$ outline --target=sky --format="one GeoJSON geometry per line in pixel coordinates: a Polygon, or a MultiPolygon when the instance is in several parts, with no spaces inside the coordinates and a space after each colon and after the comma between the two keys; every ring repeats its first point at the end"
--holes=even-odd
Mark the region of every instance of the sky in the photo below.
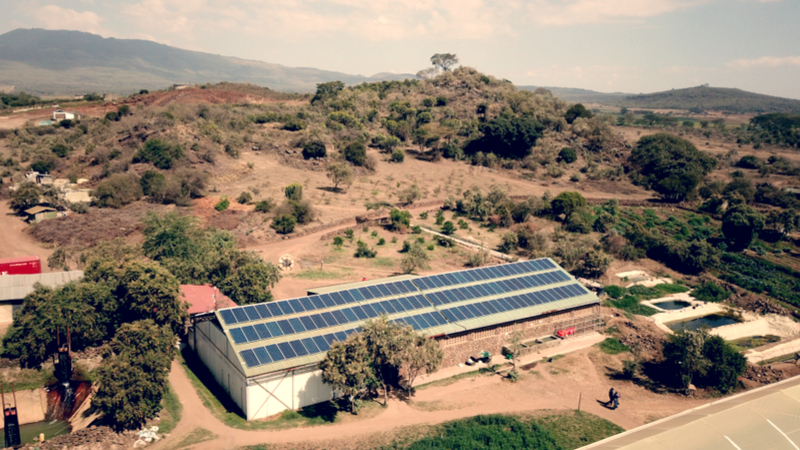
{"type": "Polygon", "coordinates": [[[0,34],[19,28],[69,29],[90,32],[107,37],[145,39],[181,48],[293,66],[310,67],[369,76],[380,72],[415,73],[430,66],[430,56],[436,53],[456,53],[462,64],[521,85],[573,87],[609,92],[645,93],[707,84],[717,87],[733,87],[765,94],[800,99],[800,0],[235,0],[0,0],[0,34]]]}

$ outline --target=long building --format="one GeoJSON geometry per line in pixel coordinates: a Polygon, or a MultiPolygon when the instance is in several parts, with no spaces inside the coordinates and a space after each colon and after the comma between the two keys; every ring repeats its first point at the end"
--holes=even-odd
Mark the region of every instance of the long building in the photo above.
{"type": "Polygon", "coordinates": [[[394,278],[330,287],[304,297],[233,308],[218,309],[213,320],[197,323],[190,331],[189,342],[198,356],[248,420],[264,418],[288,409],[295,409],[330,400],[334,392],[322,380],[319,364],[332,344],[359,330],[364,321],[386,314],[391,321],[408,325],[438,341],[445,354],[444,367],[454,366],[485,351],[499,355],[512,331],[522,330],[529,340],[558,335],[579,335],[598,330],[602,323],[599,299],[551,259],[547,258],[420,277],[394,278]]]}

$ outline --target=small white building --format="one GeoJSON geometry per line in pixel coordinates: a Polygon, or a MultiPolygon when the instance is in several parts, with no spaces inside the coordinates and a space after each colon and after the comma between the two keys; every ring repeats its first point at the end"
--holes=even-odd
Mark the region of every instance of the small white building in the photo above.
{"type": "Polygon", "coordinates": [[[13,313],[21,307],[26,296],[35,290],[35,285],[40,284],[51,288],[55,288],[73,281],[82,279],[84,275],[84,271],[70,271],[66,272],[59,272],[19,275],[6,275],[0,276],[0,325],[11,323],[13,320],[13,313]]]}
{"type": "Polygon", "coordinates": [[[266,418],[288,409],[296,409],[333,399],[335,394],[323,380],[319,364],[325,357],[332,344],[345,340],[349,334],[359,332],[364,321],[384,315],[396,323],[409,326],[438,341],[444,352],[444,367],[456,366],[483,350],[499,355],[511,331],[519,329],[531,340],[546,336],[556,340],[601,329],[602,322],[599,299],[553,261],[548,258],[421,277],[397,277],[317,289],[305,297],[216,310],[205,321],[195,321],[189,331],[188,340],[190,346],[216,381],[240,409],[246,420],[266,418]]]}
{"type": "Polygon", "coordinates": [[[52,113],[52,120],[54,121],[69,120],[75,120],[76,118],[76,114],[74,113],[67,112],[60,109],[58,109],[52,113]]]}

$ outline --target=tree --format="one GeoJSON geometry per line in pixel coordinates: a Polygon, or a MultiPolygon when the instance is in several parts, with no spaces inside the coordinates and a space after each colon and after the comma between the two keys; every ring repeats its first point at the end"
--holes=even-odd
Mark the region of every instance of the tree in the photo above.
{"type": "Polygon", "coordinates": [[[315,95],[311,100],[311,104],[314,104],[318,101],[323,101],[327,100],[331,98],[335,98],[345,87],[344,83],[340,81],[334,81],[330,82],[322,83],[317,84],[317,89],[315,95]]]}
{"type": "Polygon", "coordinates": [[[43,192],[39,185],[32,182],[23,182],[18,187],[11,195],[10,207],[19,213],[39,204],[43,192]]]}
{"type": "Polygon", "coordinates": [[[455,65],[459,63],[458,58],[456,54],[444,53],[437,53],[432,56],[430,60],[432,65],[439,68],[443,71],[448,71],[452,69],[455,65]]]}
{"type": "Polygon", "coordinates": [[[568,124],[572,124],[577,118],[582,117],[588,119],[592,118],[593,114],[588,110],[580,102],[571,106],[567,111],[564,116],[568,124]]]}
{"type": "Polygon", "coordinates": [[[429,268],[430,257],[427,250],[419,242],[415,242],[409,246],[401,261],[400,266],[404,274],[409,274],[418,268],[425,269],[429,268]]]}
{"type": "Polygon", "coordinates": [[[260,201],[255,204],[255,212],[268,213],[276,206],[276,202],[271,198],[260,201]]]}
{"type": "Polygon", "coordinates": [[[146,170],[139,180],[139,183],[142,189],[143,194],[147,196],[153,196],[159,193],[163,192],[163,188],[166,182],[166,177],[158,171],[152,170],[146,170]]]}
{"type": "Polygon", "coordinates": [[[561,193],[552,200],[551,205],[551,211],[554,216],[559,216],[563,214],[567,219],[574,211],[585,207],[587,203],[584,197],[580,193],[576,192],[565,191],[561,193]]]}
{"type": "Polygon", "coordinates": [[[745,370],[747,363],[745,356],[719,336],[709,336],[706,340],[703,350],[703,354],[708,359],[709,363],[705,381],[723,393],[728,393],[734,390],[739,384],[738,378],[745,370]]]}
{"type": "Polygon", "coordinates": [[[764,228],[765,222],[764,216],[754,209],[745,205],[736,205],[727,209],[723,219],[721,229],[731,250],[736,251],[740,251],[747,248],[758,233],[764,228]]]}
{"type": "Polygon", "coordinates": [[[333,240],[333,244],[337,249],[341,249],[344,243],[344,239],[340,236],[334,236],[333,240]]]}
{"type": "Polygon", "coordinates": [[[157,168],[166,170],[172,167],[174,162],[184,156],[183,150],[179,145],[170,143],[159,139],[150,139],[145,144],[143,148],[138,152],[134,158],[133,162],[150,162],[157,168]]]}
{"type": "Polygon", "coordinates": [[[92,405],[104,414],[104,419],[118,431],[138,429],[157,415],[161,408],[161,400],[167,389],[167,379],[171,362],[175,354],[175,338],[168,326],[159,327],[153,321],[147,320],[123,325],[111,343],[97,372],[98,389],[92,400],[92,405]]]}
{"type": "Polygon", "coordinates": [[[390,161],[396,163],[401,163],[403,162],[405,157],[405,153],[400,149],[395,149],[394,151],[393,149],[391,156],[390,161]]]}
{"type": "Polygon", "coordinates": [[[339,392],[348,399],[352,413],[357,413],[356,400],[368,393],[368,388],[375,383],[376,379],[371,358],[364,338],[361,333],[353,333],[343,342],[334,342],[325,358],[320,364],[323,381],[332,386],[334,390],[339,392]]]}
{"type": "Polygon", "coordinates": [[[242,305],[268,302],[273,300],[271,290],[280,279],[280,271],[276,265],[264,262],[258,255],[252,254],[249,262],[238,266],[229,271],[227,277],[218,282],[217,286],[226,295],[236,300],[237,304],[242,305]]]}
{"type": "MultiPolygon", "coordinates": [[[[512,363],[512,372],[517,372],[517,365],[523,349],[524,348],[523,343],[525,339],[525,335],[523,331],[518,329],[518,330],[513,331],[509,337],[508,343],[509,357],[512,363]]],[[[518,375],[510,377],[514,382],[518,375]]]]}
{"type": "Polygon", "coordinates": [[[343,153],[345,160],[356,166],[362,167],[366,166],[367,162],[367,158],[366,147],[362,142],[357,141],[351,143],[344,149],[343,153]]]}
{"type": "Polygon", "coordinates": [[[302,154],[305,159],[322,158],[326,157],[327,153],[326,147],[324,142],[318,141],[308,141],[303,144],[302,149],[303,147],[302,154]]]}
{"type": "Polygon", "coordinates": [[[354,255],[357,258],[375,258],[378,252],[371,250],[365,242],[358,240],[357,243],[357,249],[354,255]]]}
{"type": "Polygon", "coordinates": [[[63,144],[58,143],[60,144],[55,144],[51,149],[52,153],[61,158],[63,158],[67,156],[70,152],[70,148],[63,144]]]}
{"type": "Polygon", "coordinates": [[[277,233],[283,234],[287,234],[292,233],[297,223],[297,219],[292,215],[288,214],[284,214],[279,217],[275,217],[271,224],[271,228],[275,229],[277,233]]]}
{"type": "Polygon", "coordinates": [[[285,187],[284,192],[286,198],[290,200],[297,201],[301,201],[303,194],[303,186],[297,183],[293,183],[285,187]]]}
{"type": "Polygon", "coordinates": [[[708,365],[708,361],[703,356],[703,349],[707,336],[705,331],[694,331],[680,330],[669,337],[668,341],[664,344],[663,353],[666,362],[671,368],[674,379],[682,388],[688,388],[695,376],[705,371],[708,365]]]}
{"type": "Polygon", "coordinates": [[[170,213],[162,216],[150,212],[144,221],[145,227],[143,231],[145,237],[142,246],[146,256],[157,261],[174,258],[186,260],[195,259],[201,250],[203,235],[197,224],[195,216],[180,216],[176,213],[170,213]]]}
{"type": "Polygon", "coordinates": [[[131,203],[140,199],[143,194],[141,185],[138,177],[133,173],[116,173],[99,183],[95,190],[91,191],[90,195],[93,199],[93,204],[99,207],[105,207],[118,208],[131,203]]]}
{"type": "Polygon", "coordinates": [[[442,226],[441,232],[446,235],[449,236],[455,233],[455,228],[454,224],[450,221],[446,221],[442,226]]]}
{"type": "Polygon", "coordinates": [[[410,226],[411,213],[406,210],[402,210],[395,208],[390,211],[391,231],[400,231],[410,226]]]}
{"type": "Polygon", "coordinates": [[[422,198],[422,192],[418,185],[415,183],[410,186],[404,189],[398,193],[398,200],[402,203],[406,205],[411,205],[416,201],[422,198]]]}
{"type": "Polygon", "coordinates": [[[483,136],[468,143],[464,150],[469,154],[474,154],[481,152],[485,154],[492,153],[500,157],[506,158],[521,159],[527,156],[537,140],[541,137],[545,127],[535,119],[531,117],[521,117],[504,115],[480,124],[480,130],[483,136]]]}
{"type": "Polygon", "coordinates": [[[713,387],[723,393],[727,393],[736,388],[738,384],[738,378],[744,371],[746,367],[746,358],[736,349],[719,336],[710,336],[706,330],[691,331],[681,330],[671,336],[664,347],[663,354],[667,365],[673,372],[674,379],[680,387],[686,388],[693,383],[713,387]]]}
{"type": "Polygon", "coordinates": [[[442,365],[444,354],[439,344],[436,340],[428,338],[418,333],[414,333],[413,339],[402,348],[399,356],[401,373],[405,381],[406,390],[411,392],[414,381],[420,374],[424,373],[431,374],[437,371],[442,365]]]}
{"type": "Polygon", "coordinates": [[[139,261],[132,261],[123,268],[120,284],[114,293],[120,301],[119,315],[129,322],[140,320],[151,319],[159,326],[168,326],[176,336],[183,334],[185,324],[188,317],[187,311],[188,305],[180,299],[180,285],[174,275],[156,263],[139,261]]]}
{"type": "Polygon", "coordinates": [[[338,185],[343,184],[350,187],[354,180],[354,172],[350,165],[341,162],[339,163],[332,163],[327,166],[327,176],[334,184],[334,191],[338,191],[338,185]]]}
{"type": "Polygon", "coordinates": [[[252,196],[253,195],[248,192],[244,191],[240,193],[240,194],[237,198],[237,202],[241,204],[247,204],[252,203],[252,196]]]}
{"type": "Polygon", "coordinates": [[[574,149],[569,147],[565,147],[560,150],[558,157],[558,160],[566,163],[567,164],[571,164],[577,160],[577,155],[574,149]]]}
{"type": "Polygon", "coordinates": [[[704,176],[716,166],[716,160],[698,149],[689,141],[670,134],[662,133],[641,138],[632,152],[628,160],[630,167],[634,172],[634,181],[654,190],[670,201],[681,201],[693,192],[704,176]]]}

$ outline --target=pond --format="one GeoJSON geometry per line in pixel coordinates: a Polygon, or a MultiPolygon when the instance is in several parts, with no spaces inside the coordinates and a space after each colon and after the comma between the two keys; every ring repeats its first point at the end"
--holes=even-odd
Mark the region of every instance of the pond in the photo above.
{"type": "Polygon", "coordinates": [[[676,300],[671,301],[666,301],[655,303],[653,305],[664,310],[679,310],[691,306],[691,303],[684,301],[676,300]]]}
{"type": "MultiPolygon", "coordinates": [[[[27,443],[38,442],[38,437],[40,433],[44,433],[46,441],[54,437],[70,433],[71,428],[68,422],[63,420],[57,420],[55,421],[47,421],[28,424],[20,425],[21,442],[23,445],[27,443]]],[[[0,431],[0,448],[5,448],[5,437],[4,432],[0,431]]]]}
{"type": "Polygon", "coordinates": [[[716,314],[709,315],[682,322],[675,322],[667,325],[671,330],[676,331],[683,329],[686,330],[697,330],[704,327],[713,328],[739,323],[739,321],[730,317],[716,314]]]}

